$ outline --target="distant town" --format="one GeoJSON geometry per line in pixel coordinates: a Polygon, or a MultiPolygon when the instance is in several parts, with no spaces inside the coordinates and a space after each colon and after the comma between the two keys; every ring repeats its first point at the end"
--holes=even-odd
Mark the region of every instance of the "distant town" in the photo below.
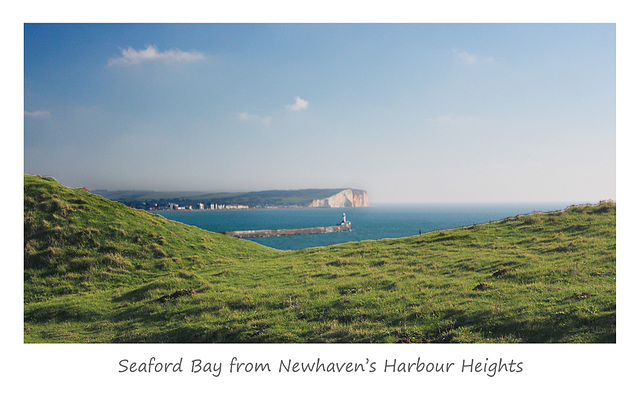
{"type": "MultiPolygon", "coordinates": [[[[198,203],[197,205],[193,205],[181,206],[174,203],[170,203],[166,206],[158,206],[158,204],[144,205],[144,202],[141,209],[144,209],[152,211],[173,210],[175,211],[196,210],[234,210],[251,209],[248,205],[227,204],[209,203],[211,204],[198,203]]],[[[131,205],[135,207],[139,207],[141,205],[131,205]]],[[[277,208],[274,205],[273,208],[277,208]]]]}
{"type": "Polygon", "coordinates": [[[276,203],[269,204],[261,203],[242,204],[234,203],[221,203],[183,202],[161,202],[165,200],[160,200],[160,202],[135,202],[127,201],[121,202],[128,206],[136,209],[140,209],[153,212],[168,211],[213,211],[236,210],[263,209],[292,208],[297,208],[306,207],[309,205],[278,204],[276,203]]]}
{"type": "Polygon", "coordinates": [[[367,191],[348,188],[334,189],[275,190],[237,193],[170,192],[160,192],[140,190],[115,191],[103,190],[95,190],[91,192],[108,199],[122,203],[130,207],[151,211],[237,210],[283,208],[320,207],[348,207],[369,206],[367,191]]]}

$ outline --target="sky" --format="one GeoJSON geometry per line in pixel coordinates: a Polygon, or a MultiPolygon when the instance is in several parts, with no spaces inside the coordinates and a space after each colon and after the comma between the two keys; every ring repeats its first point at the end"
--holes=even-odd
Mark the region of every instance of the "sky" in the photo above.
{"type": "Polygon", "coordinates": [[[353,187],[368,191],[371,202],[593,202],[616,198],[616,24],[39,24],[24,24],[24,173],[52,176],[66,186],[102,189],[227,192],[285,189],[353,187]]]}

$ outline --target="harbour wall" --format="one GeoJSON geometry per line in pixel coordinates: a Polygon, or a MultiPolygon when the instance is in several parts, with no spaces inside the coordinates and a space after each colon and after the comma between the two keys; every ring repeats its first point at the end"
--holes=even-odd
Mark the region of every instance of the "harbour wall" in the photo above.
{"type": "Polygon", "coordinates": [[[345,231],[351,231],[351,224],[347,223],[346,225],[342,225],[322,227],[287,229],[258,230],[250,231],[238,231],[222,232],[226,235],[239,238],[258,237],[283,236],[290,235],[312,234],[340,232],[345,231]]]}

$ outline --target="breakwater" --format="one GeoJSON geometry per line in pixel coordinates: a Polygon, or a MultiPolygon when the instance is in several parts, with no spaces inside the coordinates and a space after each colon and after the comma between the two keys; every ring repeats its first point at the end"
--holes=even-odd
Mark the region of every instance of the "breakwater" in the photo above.
{"type": "Polygon", "coordinates": [[[296,235],[309,234],[330,233],[347,231],[351,231],[351,223],[334,226],[305,228],[287,229],[256,230],[244,231],[238,231],[222,232],[226,235],[239,238],[262,237],[296,235]]]}

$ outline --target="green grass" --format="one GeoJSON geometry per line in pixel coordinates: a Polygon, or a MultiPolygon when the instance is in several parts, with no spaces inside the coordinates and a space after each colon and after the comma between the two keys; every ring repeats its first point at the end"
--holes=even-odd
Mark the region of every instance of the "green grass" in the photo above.
{"type": "Polygon", "coordinates": [[[359,242],[319,248],[283,252],[175,222],[125,206],[82,191],[66,188],[52,179],[25,175],[24,216],[24,342],[363,342],[497,342],[616,342],[616,265],[615,202],[572,207],[560,212],[531,214],[480,225],[398,239],[359,242]],[[195,292],[162,302],[156,299],[182,289],[195,292]]]}

